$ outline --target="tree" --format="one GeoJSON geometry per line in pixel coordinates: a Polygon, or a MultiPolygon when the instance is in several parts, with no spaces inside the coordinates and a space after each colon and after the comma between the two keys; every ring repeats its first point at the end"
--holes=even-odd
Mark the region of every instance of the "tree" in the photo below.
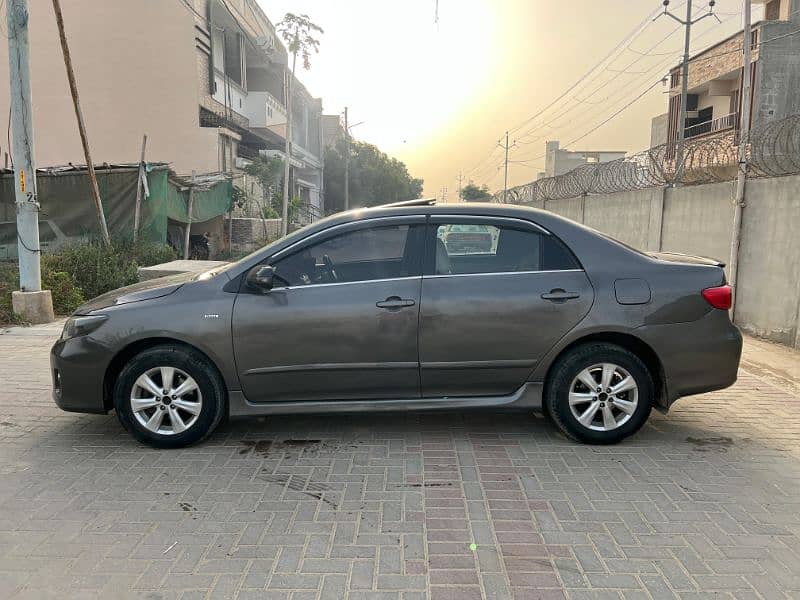
{"type": "Polygon", "coordinates": [[[484,185],[480,187],[471,182],[462,188],[461,195],[461,199],[465,201],[491,201],[492,195],[489,191],[488,186],[484,185]]]}
{"type": "MultiPolygon", "coordinates": [[[[381,205],[392,202],[421,198],[424,180],[411,177],[404,163],[387,155],[371,144],[350,140],[350,207],[381,205]]],[[[328,146],[325,151],[325,161],[324,182],[326,210],[331,211],[339,211],[344,209],[344,159],[346,151],[346,143],[344,139],[339,139],[334,146],[328,146]]]]}
{"type": "Polygon", "coordinates": [[[310,69],[310,58],[312,51],[317,54],[319,50],[319,41],[313,36],[317,33],[324,33],[323,29],[312,22],[306,14],[297,15],[287,12],[282,21],[278,24],[277,29],[288,47],[288,51],[292,56],[292,64],[291,75],[288,79],[286,88],[287,122],[286,132],[284,178],[282,212],[282,233],[285,237],[288,230],[289,189],[290,166],[292,146],[292,89],[295,76],[297,57],[301,54],[304,70],[310,69]]]}
{"type": "Polygon", "coordinates": [[[276,205],[280,206],[279,186],[281,182],[284,169],[284,161],[278,156],[267,157],[259,156],[244,168],[245,173],[253,177],[258,181],[260,189],[260,200],[253,198],[259,207],[262,218],[279,218],[279,214],[275,207],[276,205]]]}

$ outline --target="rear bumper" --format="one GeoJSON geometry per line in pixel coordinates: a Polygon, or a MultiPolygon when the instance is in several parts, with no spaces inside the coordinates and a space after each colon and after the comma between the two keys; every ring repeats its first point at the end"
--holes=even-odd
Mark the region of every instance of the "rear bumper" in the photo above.
{"type": "Polygon", "coordinates": [[[727,311],[714,309],[697,321],[684,323],[644,326],[636,330],[638,336],[652,347],[660,358],[663,366],[666,389],[663,408],[667,408],[681,397],[727,388],[736,382],[742,347],[742,337],[737,327],[731,323],[727,311]]]}
{"type": "Polygon", "coordinates": [[[51,350],[50,359],[54,401],[62,410],[73,412],[103,414],[107,412],[104,403],[104,376],[111,357],[109,350],[94,341],[88,336],[81,336],[66,341],[58,340],[51,350]]]}

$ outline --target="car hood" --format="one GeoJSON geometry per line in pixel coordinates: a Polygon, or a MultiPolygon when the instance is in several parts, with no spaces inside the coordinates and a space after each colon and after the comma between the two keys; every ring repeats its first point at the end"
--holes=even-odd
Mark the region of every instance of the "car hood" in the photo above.
{"type": "Polygon", "coordinates": [[[175,275],[158,278],[141,282],[114,290],[101,295],[85,303],[77,308],[74,314],[85,315],[95,311],[114,306],[158,298],[172,294],[185,284],[196,277],[197,273],[184,273],[175,275]]]}
{"type": "Polygon", "coordinates": [[[711,266],[724,267],[726,264],[715,259],[711,258],[696,256],[686,254],[667,252],[647,252],[646,254],[652,258],[662,261],[687,264],[704,265],[711,266]]]}

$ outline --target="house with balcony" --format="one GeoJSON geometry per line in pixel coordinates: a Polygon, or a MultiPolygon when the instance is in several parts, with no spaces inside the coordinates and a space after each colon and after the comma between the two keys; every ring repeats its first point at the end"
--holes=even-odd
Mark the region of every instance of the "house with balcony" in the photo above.
{"type": "MultiPolygon", "coordinates": [[[[199,40],[198,71],[202,73],[208,70],[208,90],[200,99],[200,125],[206,127],[217,127],[222,137],[220,145],[220,163],[224,170],[240,171],[257,156],[278,156],[285,160],[285,140],[287,128],[286,83],[292,75],[288,68],[288,55],[273,26],[255,0],[205,0],[207,13],[206,22],[211,23],[208,40],[199,40]]],[[[310,94],[302,83],[295,78],[292,87],[292,154],[290,162],[290,186],[292,198],[298,198],[308,214],[315,216],[323,213],[323,162],[321,130],[322,102],[310,94]]]]}
{"type": "MultiPolygon", "coordinates": [[[[800,37],[797,32],[800,21],[800,0],[752,0],[752,4],[764,4],[764,19],[751,26],[752,60],[751,78],[752,108],[748,117],[752,128],[759,128],[771,121],[800,113],[800,95],[797,90],[800,79],[800,37]]],[[[739,31],[690,58],[688,69],[688,90],[684,139],[691,139],[728,132],[732,133],[732,143],[737,143],[736,133],[742,124],[741,105],[741,92],[744,69],[743,54],[743,32],[739,31]]],[[[669,99],[668,112],[653,119],[651,130],[651,147],[677,142],[680,132],[682,65],[677,65],[671,71],[669,77],[669,99]]]]}

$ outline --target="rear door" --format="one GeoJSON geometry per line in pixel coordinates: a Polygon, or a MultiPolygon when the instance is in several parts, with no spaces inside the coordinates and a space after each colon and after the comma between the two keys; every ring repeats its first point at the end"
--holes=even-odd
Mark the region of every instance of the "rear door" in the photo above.
{"type": "Polygon", "coordinates": [[[586,315],[593,301],[593,288],[577,260],[561,241],[532,223],[516,219],[436,215],[431,217],[427,234],[429,242],[422,285],[419,344],[422,390],[423,397],[468,396],[512,393],[523,384],[537,363],[553,345],[586,315]],[[467,247],[461,242],[447,246],[444,234],[458,224],[472,224],[489,231],[492,242],[488,247],[467,247]]]}

